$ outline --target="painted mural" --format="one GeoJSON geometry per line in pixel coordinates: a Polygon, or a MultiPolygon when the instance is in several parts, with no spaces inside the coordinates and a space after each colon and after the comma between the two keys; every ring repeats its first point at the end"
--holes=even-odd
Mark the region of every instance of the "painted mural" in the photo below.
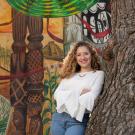
{"type": "Polygon", "coordinates": [[[105,46],[107,41],[111,36],[111,5],[109,1],[99,0],[99,2],[98,2],[93,6],[87,10],[86,10],[82,13],[82,17],[84,21],[83,23],[83,27],[84,39],[87,39],[93,42],[93,45],[98,48],[101,48],[105,46]]]}
{"type": "MultiPolygon", "coordinates": [[[[43,135],[48,135],[49,133],[49,124],[51,120],[51,114],[53,113],[54,109],[55,108],[53,104],[52,95],[58,83],[58,71],[60,67],[60,64],[64,56],[63,48],[63,44],[52,38],[48,33],[48,31],[53,35],[58,37],[62,39],[63,37],[63,18],[58,18],[60,19],[49,19],[49,23],[47,26],[47,19],[43,19],[43,38],[42,42],[43,46],[42,51],[43,51],[44,65],[44,93],[45,101],[43,105],[43,110],[41,114],[42,120],[44,126],[44,130],[43,135]]],[[[11,123],[10,125],[10,120],[12,120],[12,115],[13,109],[10,104],[10,81],[7,77],[9,76],[10,72],[10,61],[11,57],[12,49],[11,47],[13,43],[12,32],[12,23],[11,12],[11,8],[5,0],[1,0],[0,3],[0,76],[5,78],[1,78],[0,83],[0,135],[4,135],[7,134],[11,135],[14,128],[14,127],[11,123]]],[[[26,43],[28,43],[27,37],[26,39],[26,43]]]]}
{"type": "Polygon", "coordinates": [[[53,94],[59,82],[59,72],[62,65],[62,62],[67,53],[72,46],[72,43],[83,40],[93,43],[96,48],[99,48],[100,44],[103,48],[103,46],[111,36],[111,32],[110,11],[109,3],[105,2],[97,3],[91,8],[83,13],[62,18],[50,18],[48,19],[44,18],[42,23],[38,18],[29,17],[12,10],[8,3],[4,0],[0,0],[0,135],[13,135],[15,130],[21,135],[25,133],[19,129],[21,125],[28,135],[35,135],[39,134],[48,135],[50,134],[50,129],[51,117],[55,109],[55,102],[53,98],[53,94]],[[20,98],[17,90],[19,90],[24,97],[25,98],[28,93],[28,102],[27,110],[24,100],[18,99],[20,98]],[[25,121],[26,125],[24,125],[16,123],[15,118],[20,117],[20,114],[23,122],[25,121]],[[19,51],[14,48],[20,44],[19,42],[24,45],[19,51]],[[42,111],[36,102],[40,100],[41,101],[42,111]],[[34,44],[37,48],[41,48],[41,51],[35,49],[33,52],[33,46],[34,44]],[[43,125],[43,133],[38,131],[37,127],[42,129],[42,123],[43,125]],[[26,46],[26,57],[22,48],[26,46]],[[35,95],[33,94],[35,89],[40,92],[35,95]],[[23,110],[18,109],[18,105],[20,105],[20,103],[23,110]],[[34,80],[36,85],[31,86],[34,80]],[[22,110],[26,113],[26,115],[22,114],[22,110]],[[26,20],[22,23],[23,21],[18,22],[18,20],[26,20]],[[25,68],[25,61],[28,72],[25,68]],[[35,66],[38,69],[33,70],[35,66]],[[17,60],[19,64],[15,64],[17,60]],[[24,90],[26,86],[27,91],[24,90]],[[43,58],[43,64],[41,61],[43,58]],[[39,27],[42,25],[44,27],[39,27]],[[16,93],[18,95],[15,97],[16,93]],[[25,104],[23,106],[21,103],[25,104]],[[27,78],[26,80],[23,78],[27,78]],[[24,127],[26,126],[26,130],[24,127]],[[27,80],[29,83],[28,85],[27,80]]]}

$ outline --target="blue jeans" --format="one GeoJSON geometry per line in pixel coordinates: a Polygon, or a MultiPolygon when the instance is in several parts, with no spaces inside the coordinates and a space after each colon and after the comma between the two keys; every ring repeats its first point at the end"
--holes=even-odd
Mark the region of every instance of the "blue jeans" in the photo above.
{"type": "Polygon", "coordinates": [[[82,122],[77,121],[76,119],[71,117],[69,114],[65,113],[57,113],[57,112],[53,114],[51,128],[51,135],[83,135],[85,134],[85,130],[87,125],[87,123],[89,119],[89,114],[85,114],[82,122]]]}

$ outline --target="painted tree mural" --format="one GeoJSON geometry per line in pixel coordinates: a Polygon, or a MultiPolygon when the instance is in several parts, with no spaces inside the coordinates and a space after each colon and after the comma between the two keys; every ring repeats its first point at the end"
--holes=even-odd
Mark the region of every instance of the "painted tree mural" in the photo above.
{"type": "Polygon", "coordinates": [[[92,116],[88,124],[86,135],[134,135],[135,133],[135,1],[133,0],[112,0],[111,2],[112,10],[111,8],[112,16],[112,30],[114,37],[113,42],[109,43],[111,44],[104,52],[104,69],[106,72],[106,76],[105,83],[103,91],[101,95],[96,102],[94,111],[92,112],[92,116]]]}

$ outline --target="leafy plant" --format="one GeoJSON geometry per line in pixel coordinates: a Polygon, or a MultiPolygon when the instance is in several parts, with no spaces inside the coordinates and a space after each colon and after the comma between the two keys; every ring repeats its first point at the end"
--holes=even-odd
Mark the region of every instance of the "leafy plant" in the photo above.
{"type": "Polygon", "coordinates": [[[53,98],[54,93],[58,85],[58,80],[59,76],[57,72],[57,68],[56,67],[54,72],[49,71],[49,69],[47,69],[47,73],[48,79],[45,79],[44,82],[44,96],[45,100],[44,104],[44,108],[41,114],[42,120],[44,126],[48,128],[45,129],[45,135],[49,135],[50,131],[50,126],[47,125],[50,125],[52,115],[55,110],[56,103],[54,99],[53,98]]]}
{"type": "Polygon", "coordinates": [[[0,121],[0,135],[3,134],[4,135],[5,134],[6,126],[7,128],[8,117],[6,117],[1,120],[0,121]]]}
{"type": "Polygon", "coordinates": [[[1,96],[0,97],[0,135],[5,135],[5,131],[7,126],[9,116],[10,108],[10,104],[8,100],[1,96]]]}

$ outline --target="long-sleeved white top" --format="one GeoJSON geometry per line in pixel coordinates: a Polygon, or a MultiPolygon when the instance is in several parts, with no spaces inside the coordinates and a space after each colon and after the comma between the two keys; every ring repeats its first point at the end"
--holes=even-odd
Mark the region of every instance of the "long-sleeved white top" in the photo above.
{"type": "Polygon", "coordinates": [[[61,80],[61,81],[54,94],[54,99],[55,99],[57,104],[56,108],[59,113],[65,112],[69,114],[70,114],[70,116],[75,118],[79,121],[82,121],[85,111],[87,110],[91,112],[93,109],[94,105],[94,101],[99,94],[100,94],[104,80],[104,72],[100,70],[96,70],[98,71],[91,71],[83,73],[76,73],[70,78],[61,80]],[[91,91],[81,95],[81,91],[84,89],[87,89],[91,91]]]}

